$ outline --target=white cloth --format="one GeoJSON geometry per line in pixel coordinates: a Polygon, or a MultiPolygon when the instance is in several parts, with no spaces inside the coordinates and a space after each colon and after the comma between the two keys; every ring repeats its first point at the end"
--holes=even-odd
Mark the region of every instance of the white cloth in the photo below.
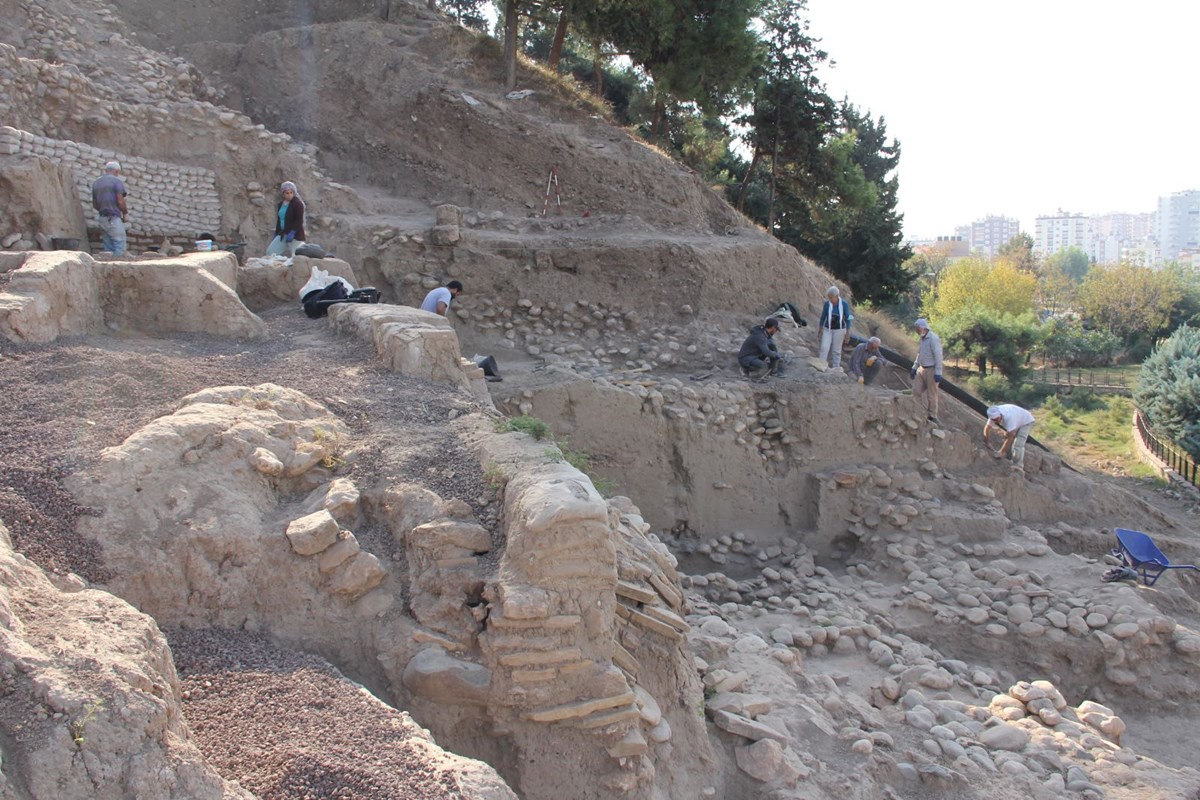
{"type": "Polygon", "coordinates": [[[302,300],[310,292],[323,289],[335,282],[339,281],[344,284],[347,293],[354,291],[354,287],[347,281],[339,276],[333,276],[328,272],[314,265],[311,268],[310,277],[308,281],[299,291],[299,295],[302,300]]]}

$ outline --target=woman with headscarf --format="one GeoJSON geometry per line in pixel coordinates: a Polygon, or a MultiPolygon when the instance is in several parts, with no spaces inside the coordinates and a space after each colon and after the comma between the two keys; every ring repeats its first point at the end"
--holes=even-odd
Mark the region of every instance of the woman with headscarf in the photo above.
{"type": "Polygon", "coordinates": [[[831,285],[827,291],[827,298],[822,307],[818,323],[821,332],[818,358],[822,361],[831,361],[832,369],[839,369],[841,362],[842,346],[853,317],[848,302],[842,299],[838,287],[831,285]]]}
{"type": "Polygon", "coordinates": [[[267,249],[267,255],[294,255],[296,250],[305,240],[305,206],[293,182],[287,181],[280,186],[281,197],[276,210],[274,238],[267,249]]]}

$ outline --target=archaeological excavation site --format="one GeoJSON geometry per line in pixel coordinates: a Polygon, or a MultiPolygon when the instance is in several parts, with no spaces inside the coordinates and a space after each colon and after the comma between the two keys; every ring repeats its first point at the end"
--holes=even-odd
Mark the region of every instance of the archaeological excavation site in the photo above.
{"type": "MultiPolygon", "coordinates": [[[[812,321],[833,277],[747,220],[691,171],[580,103],[568,88],[525,64],[507,93],[500,43],[462,27],[422,0],[0,0],[0,796],[1,800],[204,799],[725,800],[1200,800],[1200,578],[1177,569],[1154,581],[1104,581],[1116,528],[1147,530],[1175,563],[1200,564],[1193,496],[1095,473],[1031,443],[1022,474],[987,456],[979,412],[946,396],[936,423],[910,395],[907,369],[890,366],[868,387],[818,362],[815,329],[785,325],[777,338],[795,357],[787,377],[750,383],[735,360],[746,331],[788,298],[812,321]],[[90,187],[114,160],[128,189],[127,253],[105,252],[90,187]],[[281,182],[293,181],[306,207],[308,254],[266,258],[281,182]],[[299,302],[316,273],[379,290],[379,303],[333,303],[311,319],[299,302]],[[465,288],[443,316],[418,309],[427,293],[456,280],[465,288]],[[550,169],[561,193],[544,212],[550,169]]],[[[912,357],[916,341],[887,343],[912,357]]]]}

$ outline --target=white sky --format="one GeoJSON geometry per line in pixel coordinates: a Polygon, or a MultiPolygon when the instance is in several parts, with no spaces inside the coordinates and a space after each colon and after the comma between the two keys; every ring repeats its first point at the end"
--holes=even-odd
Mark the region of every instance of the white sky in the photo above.
{"type": "Polygon", "coordinates": [[[901,141],[899,210],[905,215],[905,237],[920,238],[954,234],[954,227],[993,214],[1015,217],[1032,236],[1035,217],[1063,210],[1073,213],[1148,212],[1156,209],[1158,196],[1200,187],[1200,6],[1196,0],[1008,0],[1001,2],[963,0],[808,0],[810,30],[837,65],[820,73],[830,93],[886,119],[888,135],[901,141]]]}

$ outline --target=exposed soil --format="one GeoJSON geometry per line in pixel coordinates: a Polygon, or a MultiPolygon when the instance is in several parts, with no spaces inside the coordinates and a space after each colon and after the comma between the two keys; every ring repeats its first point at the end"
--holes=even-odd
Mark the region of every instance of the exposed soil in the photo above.
{"type": "MultiPolygon", "coordinates": [[[[73,572],[101,584],[121,566],[107,564],[99,545],[75,533],[75,520],[92,511],[78,505],[64,487],[65,478],[151,420],[172,411],[184,395],[212,386],[273,382],[303,391],[345,421],[355,437],[343,473],[365,491],[403,479],[420,483],[444,497],[464,500],[495,533],[499,515],[477,461],[454,434],[451,419],[480,408],[452,388],[401,377],[379,365],[377,356],[359,340],[334,336],[324,322],[308,320],[296,307],[282,307],[265,312],[270,338],[251,344],[198,335],[161,339],[99,337],[39,345],[5,345],[0,361],[0,491],[0,516],[11,529],[16,549],[50,572],[73,572]]],[[[226,777],[237,780],[263,798],[452,798],[462,796],[453,777],[427,748],[411,744],[415,722],[357,689],[320,658],[277,649],[263,637],[237,632],[175,632],[169,636],[187,696],[183,709],[205,757],[226,777]]],[[[391,533],[376,520],[359,531],[362,547],[385,559],[391,558],[391,533]]]]}

